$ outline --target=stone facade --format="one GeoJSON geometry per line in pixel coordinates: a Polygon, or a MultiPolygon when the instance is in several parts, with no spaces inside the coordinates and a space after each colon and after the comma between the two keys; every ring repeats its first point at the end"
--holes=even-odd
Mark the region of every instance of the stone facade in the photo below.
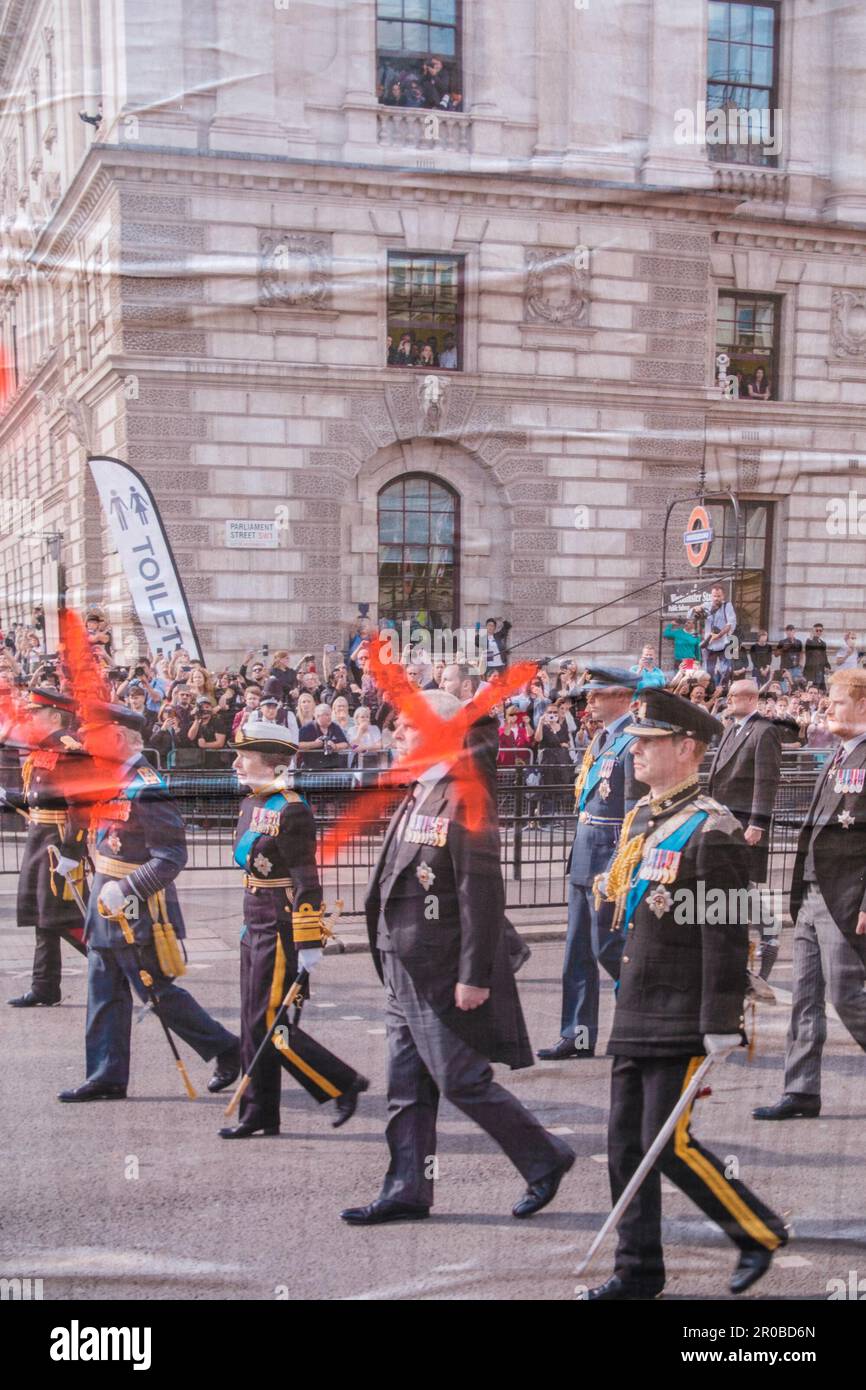
{"type": "MultiPolygon", "coordinates": [[[[435,116],[376,104],[374,0],[253,0],[257,19],[224,0],[158,0],[146,7],[16,0],[3,10],[0,61],[5,89],[23,94],[0,118],[2,341],[8,391],[0,432],[2,495],[41,499],[44,532],[60,532],[70,603],[103,601],[128,652],[137,638],[129,597],[84,464],[86,448],[126,459],[148,478],[161,509],[208,658],[235,659],[254,641],[316,649],[377,592],[376,496],[403,471],[432,473],[455,488],[461,503],[460,625],[508,613],[519,642],[651,582],[659,574],[667,502],[692,496],[703,464],[709,487],[775,503],[769,618],[773,629],[823,618],[829,637],[862,624],[866,578],[862,537],[829,534],[827,502],[856,492],[866,461],[866,115],[859,75],[866,61],[866,6],[783,0],[779,86],[787,139],[777,168],[712,164],[705,147],[675,143],[675,113],[705,98],[705,8],[692,0],[623,0],[582,9],[559,0],[474,0],[464,7],[464,111],[435,116]],[[418,373],[385,367],[387,253],[395,250],[462,255],[465,267],[462,371],[439,373],[442,394],[430,405],[418,373]],[[725,289],[779,297],[778,400],[724,401],[714,383],[716,300],[725,289]],[[278,552],[226,549],[226,518],[285,519],[278,552]],[[98,130],[77,117],[102,111],[98,130]]],[[[573,647],[620,660],[655,630],[656,589],[645,591],[523,648],[534,655],[573,647]]],[[[39,542],[0,535],[0,620],[19,618],[40,592],[39,542]]],[[[667,564],[683,571],[679,508],[667,564]]]]}

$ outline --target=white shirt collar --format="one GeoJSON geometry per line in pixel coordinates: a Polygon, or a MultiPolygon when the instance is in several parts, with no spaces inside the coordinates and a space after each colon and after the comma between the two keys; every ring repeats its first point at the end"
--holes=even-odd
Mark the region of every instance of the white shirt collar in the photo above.
{"type": "Polygon", "coordinates": [[[842,746],[845,751],[845,757],[848,757],[866,738],[866,731],[863,732],[843,742],[842,746]]]}

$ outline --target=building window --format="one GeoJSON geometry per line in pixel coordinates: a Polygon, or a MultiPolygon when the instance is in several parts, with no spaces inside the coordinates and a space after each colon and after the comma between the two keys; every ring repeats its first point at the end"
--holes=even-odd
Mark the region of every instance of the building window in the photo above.
{"type": "Polygon", "coordinates": [[[734,574],[730,598],[737,613],[738,635],[741,640],[749,640],[751,633],[767,627],[770,609],[770,579],[772,559],[773,503],[740,500],[739,531],[735,525],[733,507],[725,504],[711,504],[707,507],[715,535],[707,561],[707,569],[734,574]]]}
{"type": "Polygon", "coordinates": [[[379,573],[378,617],[429,629],[455,629],[459,620],[459,498],[450,488],[430,476],[415,474],[402,477],[387,485],[378,496],[379,573]]]}
{"type": "Polygon", "coordinates": [[[461,321],[462,288],[462,257],[390,253],[388,260],[388,303],[386,360],[388,366],[427,369],[459,370],[462,366],[461,321]]]}
{"type": "Polygon", "coordinates": [[[708,154],[713,160],[769,166],[777,165],[782,131],[778,124],[778,8],[776,4],[742,3],[717,3],[713,0],[709,5],[708,69],[706,134],[708,154]]]}
{"type": "Polygon", "coordinates": [[[778,341],[779,299],[774,296],[763,296],[724,291],[719,293],[716,354],[725,353],[731,360],[726,372],[737,379],[738,398],[756,401],[777,399],[778,364],[776,358],[776,345],[778,341]]]}
{"type": "Polygon", "coordinates": [[[378,98],[383,105],[413,108],[434,108],[455,111],[463,110],[463,97],[460,55],[461,39],[461,0],[377,0],[378,98]]]}

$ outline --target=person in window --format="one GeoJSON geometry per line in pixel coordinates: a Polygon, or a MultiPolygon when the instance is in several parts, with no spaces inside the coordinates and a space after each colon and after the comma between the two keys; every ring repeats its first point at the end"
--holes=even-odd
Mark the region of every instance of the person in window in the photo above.
{"type": "Polygon", "coordinates": [[[437,367],[437,359],[434,349],[429,340],[422,348],[419,360],[419,366],[433,368],[437,367]]]}
{"type": "Polygon", "coordinates": [[[453,333],[447,333],[444,339],[443,350],[439,355],[438,364],[441,369],[457,369],[458,365],[456,341],[453,333]]]}
{"type": "Polygon", "coordinates": [[[400,337],[398,346],[394,356],[393,365],[400,367],[407,367],[412,365],[413,353],[413,347],[411,335],[405,334],[400,337]]]}
{"type": "Polygon", "coordinates": [[[771,395],[770,384],[765,372],[764,368],[759,366],[756,371],[752,380],[747,387],[749,399],[754,399],[769,400],[771,395]]]}
{"type": "Polygon", "coordinates": [[[449,75],[445,70],[443,61],[440,57],[429,55],[422,61],[419,86],[424,98],[424,104],[429,107],[441,107],[445,98],[449,95],[451,85],[449,75]]]}
{"type": "Polygon", "coordinates": [[[386,84],[382,98],[382,104],[390,106],[400,106],[404,104],[403,95],[402,84],[399,79],[395,79],[386,84]]]}
{"type": "Polygon", "coordinates": [[[428,103],[425,99],[420,80],[417,76],[409,76],[403,84],[403,98],[400,104],[405,107],[414,109],[427,107],[428,103]]]}

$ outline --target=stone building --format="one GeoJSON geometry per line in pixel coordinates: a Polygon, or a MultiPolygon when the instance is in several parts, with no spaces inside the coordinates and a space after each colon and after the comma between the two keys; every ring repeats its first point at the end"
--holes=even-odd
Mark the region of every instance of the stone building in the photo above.
{"type": "MultiPolygon", "coordinates": [[[[526,653],[582,648],[620,660],[656,629],[662,524],[675,498],[667,569],[683,573],[682,529],[703,468],[711,492],[736,491],[745,530],[736,598],[748,625],[825,622],[828,639],[862,622],[866,585],[858,492],[866,440],[866,6],[853,0],[735,4],[682,0],[190,0],[5,0],[0,11],[0,260],[4,405],[0,428],[1,496],[12,500],[0,540],[0,622],[21,618],[44,593],[46,548],[60,554],[69,603],[104,603],[128,652],[135,646],[136,617],[85,463],[87,449],[128,460],[147,480],[160,506],[208,659],[235,659],[255,641],[319,651],[366,602],[381,616],[430,615],[447,627],[507,614],[526,653]],[[274,549],[228,547],[227,520],[278,521],[274,549]],[[645,585],[643,593],[543,638],[534,636],[645,585]],[[20,501],[38,503],[38,526],[13,525],[20,501]],[[829,525],[828,507],[847,498],[849,524],[829,525]],[[728,391],[717,385],[719,352],[729,356],[728,391]]],[[[731,565],[736,543],[720,512],[711,563],[731,565]]]]}

